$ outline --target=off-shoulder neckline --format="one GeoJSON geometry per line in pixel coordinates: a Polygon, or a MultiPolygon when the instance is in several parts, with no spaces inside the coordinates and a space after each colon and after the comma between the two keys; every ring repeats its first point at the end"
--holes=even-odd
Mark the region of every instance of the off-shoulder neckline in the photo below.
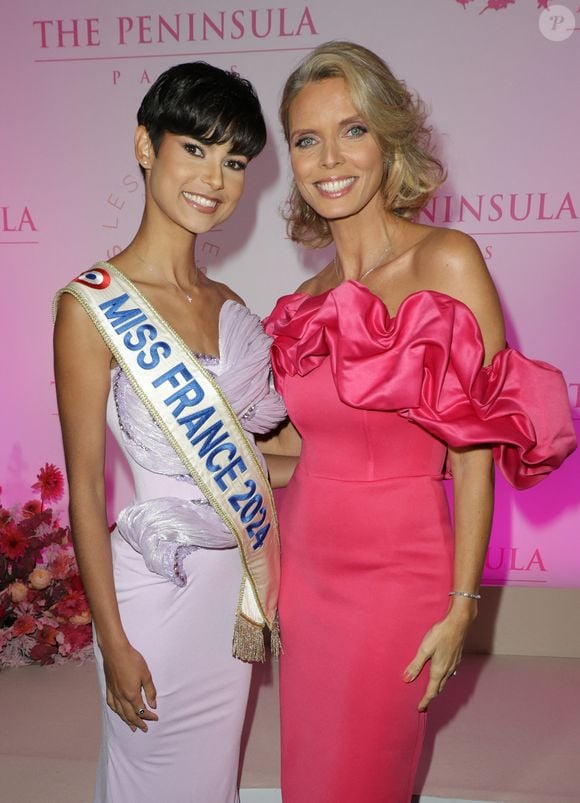
{"type": "Polygon", "coordinates": [[[298,297],[302,296],[313,299],[322,299],[335,293],[345,286],[354,286],[364,291],[383,307],[388,317],[391,321],[396,320],[399,315],[402,308],[413,298],[424,295],[439,297],[451,302],[465,309],[474,320],[477,325],[478,330],[481,332],[477,319],[468,305],[455,297],[440,291],[425,289],[414,291],[405,297],[398,306],[397,311],[393,314],[381,297],[371,291],[368,287],[357,280],[349,279],[330,289],[318,294],[312,294],[305,291],[297,291],[285,297],[298,297]]]}
{"type": "MultiPolygon", "coordinates": [[[[403,308],[414,299],[421,296],[425,296],[443,300],[447,303],[451,303],[464,310],[472,322],[483,347],[484,341],[480,325],[475,315],[468,305],[455,297],[440,291],[427,289],[418,290],[409,294],[401,301],[395,314],[391,313],[385,302],[376,294],[371,291],[367,286],[356,280],[348,279],[335,287],[316,295],[301,291],[297,291],[281,298],[291,298],[320,299],[320,304],[324,303],[325,298],[329,297],[346,286],[354,287],[362,291],[384,310],[388,321],[392,324],[396,324],[403,308]]],[[[503,347],[496,354],[509,347],[507,340],[503,347]]],[[[489,366],[493,360],[494,354],[489,361],[489,366]]]]}

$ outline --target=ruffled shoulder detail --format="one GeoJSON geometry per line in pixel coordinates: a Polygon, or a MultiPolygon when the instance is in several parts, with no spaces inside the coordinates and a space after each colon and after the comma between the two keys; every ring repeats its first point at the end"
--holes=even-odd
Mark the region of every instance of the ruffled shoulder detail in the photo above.
{"type": "Polygon", "coordinates": [[[259,317],[251,312],[248,308],[232,300],[228,300],[224,304],[220,313],[219,347],[220,351],[220,367],[217,379],[223,392],[230,401],[243,426],[247,431],[255,433],[264,433],[273,429],[286,415],[284,403],[271,382],[270,357],[271,338],[266,335],[259,317]]]}
{"type": "Polygon", "coordinates": [[[340,399],[346,403],[359,408],[397,412],[455,448],[492,443],[495,460],[510,483],[519,489],[532,486],[561,464],[577,445],[562,372],[544,362],[529,360],[511,347],[498,352],[489,366],[483,367],[484,347],[476,318],[466,305],[446,295],[432,291],[415,292],[402,303],[396,316],[392,318],[381,300],[360,283],[349,281],[326,293],[314,297],[299,293],[281,298],[265,323],[266,332],[273,337],[272,360],[277,387],[282,390],[286,376],[307,374],[328,357],[340,399]]]}

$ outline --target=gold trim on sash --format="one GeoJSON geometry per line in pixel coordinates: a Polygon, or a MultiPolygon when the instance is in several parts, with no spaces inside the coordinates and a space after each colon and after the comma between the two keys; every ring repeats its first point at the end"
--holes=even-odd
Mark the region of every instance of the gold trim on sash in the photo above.
{"type": "Polygon", "coordinates": [[[265,659],[263,628],[266,624],[271,632],[271,651],[277,655],[281,650],[276,610],[279,579],[279,536],[277,519],[271,488],[254,451],[238,419],[217,383],[174,330],[156,311],[130,280],[108,262],[100,262],[59,291],[54,302],[54,313],[62,292],[72,293],[86,311],[131,384],[136,394],[157,423],[196,483],[236,539],[244,572],[236,614],[233,642],[233,655],[243,660],[253,661],[265,659]],[[217,463],[218,455],[225,452],[230,463],[217,463]],[[123,309],[127,304],[137,309],[123,309]]]}

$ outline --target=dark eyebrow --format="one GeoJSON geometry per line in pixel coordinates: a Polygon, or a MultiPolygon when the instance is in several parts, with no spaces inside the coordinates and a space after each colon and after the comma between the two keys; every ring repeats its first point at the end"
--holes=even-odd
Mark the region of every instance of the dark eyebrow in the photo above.
{"type": "Polygon", "coordinates": [[[239,151],[233,150],[229,150],[228,152],[228,156],[234,156],[238,158],[242,158],[247,160],[250,161],[250,160],[247,155],[239,151]]]}

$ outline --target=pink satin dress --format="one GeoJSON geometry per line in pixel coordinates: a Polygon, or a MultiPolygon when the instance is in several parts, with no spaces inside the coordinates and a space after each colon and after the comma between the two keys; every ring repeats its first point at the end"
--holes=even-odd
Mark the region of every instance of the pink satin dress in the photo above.
{"type": "Polygon", "coordinates": [[[416,711],[429,679],[427,670],[412,684],[404,683],[403,672],[430,626],[446,614],[452,581],[453,535],[443,483],[447,448],[492,442],[497,463],[517,487],[531,486],[560,464],[575,444],[563,376],[548,364],[529,361],[507,348],[483,369],[483,346],[477,322],[465,304],[435,292],[417,292],[404,301],[394,319],[381,301],[360,283],[347,282],[315,298],[302,293],[282,297],[264,325],[273,339],[272,355],[276,385],[303,440],[302,454],[281,506],[282,574],[280,617],[284,654],[281,660],[282,788],[284,803],[409,803],[425,728],[425,715],[416,711]]]}

